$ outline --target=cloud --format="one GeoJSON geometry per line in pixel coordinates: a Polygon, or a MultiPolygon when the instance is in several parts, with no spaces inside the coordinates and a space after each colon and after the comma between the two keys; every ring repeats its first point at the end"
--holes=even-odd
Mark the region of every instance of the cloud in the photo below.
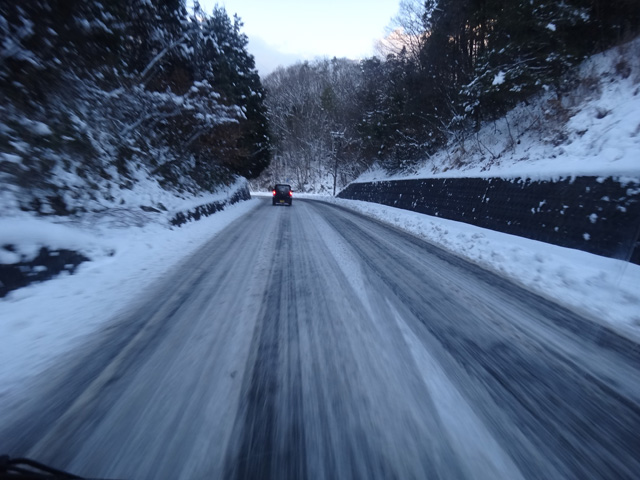
{"type": "Polygon", "coordinates": [[[249,35],[249,42],[248,49],[249,53],[253,55],[255,59],[256,67],[261,77],[264,77],[271,73],[279,66],[286,66],[310,59],[308,55],[285,53],[279,50],[275,47],[269,44],[260,37],[249,35]]]}

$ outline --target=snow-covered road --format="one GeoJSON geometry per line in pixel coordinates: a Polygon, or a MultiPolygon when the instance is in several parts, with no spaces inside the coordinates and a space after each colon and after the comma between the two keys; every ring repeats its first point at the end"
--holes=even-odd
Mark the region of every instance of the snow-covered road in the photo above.
{"type": "Polygon", "coordinates": [[[85,476],[117,478],[301,478],[477,478],[634,478],[640,468],[640,353],[635,343],[428,243],[336,205],[295,199],[293,208],[271,206],[269,200],[237,220],[156,285],[129,314],[115,318],[110,327],[53,369],[57,373],[39,381],[39,390],[0,431],[0,449],[14,455],[27,455],[85,476]]]}

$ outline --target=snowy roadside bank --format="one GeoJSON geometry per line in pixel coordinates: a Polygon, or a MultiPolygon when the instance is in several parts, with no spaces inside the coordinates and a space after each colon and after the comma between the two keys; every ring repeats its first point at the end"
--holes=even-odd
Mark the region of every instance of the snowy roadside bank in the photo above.
{"type": "Polygon", "coordinates": [[[489,230],[462,223],[372,203],[321,196],[299,194],[298,198],[311,198],[329,202],[360,212],[413,234],[510,279],[541,295],[552,299],[582,313],[596,321],[609,326],[634,341],[640,342],[640,266],[579,251],[489,230]]]}
{"type": "Polygon", "coordinates": [[[137,198],[140,203],[130,202],[125,205],[94,205],[92,210],[69,216],[43,216],[21,211],[14,205],[0,216],[0,299],[8,292],[39,281],[46,281],[62,273],[73,273],[80,263],[105,256],[112,256],[116,250],[110,246],[101,243],[102,231],[115,228],[140,227],[150,224],[179,226],[219,212],[228,206],[250,198],[248,183],[244,178],[238,178],[233,184],[219,188],[217,192],[195,195],[176,195],[160,188],[158,184],[148,179],[140,184],[137,198]]]}
{"type": "MultiPolygon", "coordinates": [[[[0,398],[6,400],[10,396],[18,394],[24,381],[48,368],[54,358],[72,350],[83,342],[86,336],[98,330],[119,312],[126,310],[143,290],[151,285],[232,222],[258,206],[261,201],[254,199],[230,205],[212,216],[172,229],[153,221],[142,226],[117,227],[112,224],[88,227],[51,226],[60,241],[66,244],[71,236],[81,250],[94,254],[92,261],[81,264],[73,275],[63,274],[54,280],[35,284],[13,291],[0,301],[0,333],[4,345],[0,352],[0,398]]],[[[45,228],[41,222],[39,228],[45,228]]]]}

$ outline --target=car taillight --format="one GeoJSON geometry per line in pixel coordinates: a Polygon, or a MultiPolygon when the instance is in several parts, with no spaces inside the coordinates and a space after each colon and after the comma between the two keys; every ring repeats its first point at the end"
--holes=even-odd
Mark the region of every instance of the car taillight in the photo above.
{"type": "Polygon", "coordinates": [[[289,191],[289,196],[292,197],[292,191],[289,191]]]}
{"type": "Polygon", "coordinates": [[[273,196],[277,195],[276,194],[276,190],[273,190],[273,196]]]}

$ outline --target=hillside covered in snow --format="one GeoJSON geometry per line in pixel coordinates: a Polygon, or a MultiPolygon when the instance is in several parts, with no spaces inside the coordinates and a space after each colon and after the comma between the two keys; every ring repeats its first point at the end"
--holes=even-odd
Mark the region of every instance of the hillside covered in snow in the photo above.
{"type": "Polygon", "coordinates": [[[585,175],[593,176],[640,177],[640,38],[589,58],[566,77],[570,87],[561,95],[556,91],[547,90],[518,105],[503,117],[484,124],[480,130],[471,134],[453,136],[445,147],[405,171],[390,174],[378,165],[358,177],[357,182],[406,178],[451,177],[490,177],[544,179],[585,175]]]}
{"type": "Polygon", "coordinates": [[[374,172],[360,179],[418,175],[477,175],[510,170],[512,161],[518,161],[520,170],[506,175],[533,174],[540,171],[556,174],[572,174],[576,167],[583,172],[599,170],[619,174],[625,171],[637,141],[636,92],[638,75],[638,42],[633,40],[640,32],[640,11],[634,3],[623,0],[600,2],[536,0],[526,1],[401,0],[398,13],[389,26],[391,34],[380,43],[377,56],[357,61],[333,58],[301,63],[278,69],[264,79],[275,152],[270,166],[252,185],[259,189],[279,181],[291,182],[297,191],[325,193],[340,189],[367,171],[374,172]]]}

